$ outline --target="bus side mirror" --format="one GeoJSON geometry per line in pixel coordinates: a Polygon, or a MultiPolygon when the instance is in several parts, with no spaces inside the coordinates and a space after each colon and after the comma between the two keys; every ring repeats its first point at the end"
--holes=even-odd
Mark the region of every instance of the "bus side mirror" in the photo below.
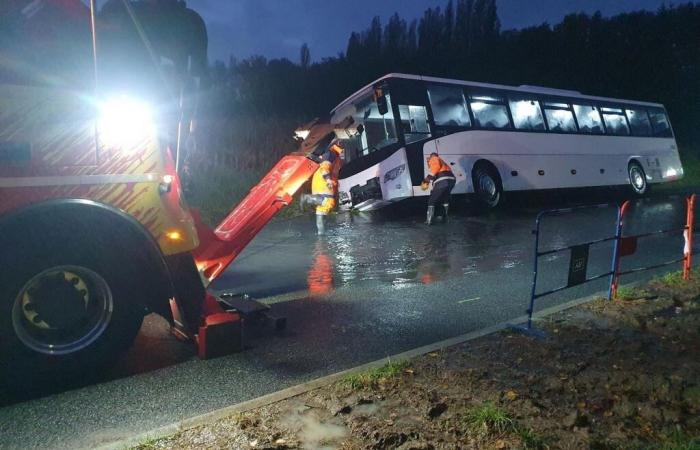
{"type": "Polygon", "coordinates": [[[388,104],[386,96],[382,87],[375,87],[374,92],[374,97],[378,107],[379,114],[383,116],[389,112],[388,104]]]}

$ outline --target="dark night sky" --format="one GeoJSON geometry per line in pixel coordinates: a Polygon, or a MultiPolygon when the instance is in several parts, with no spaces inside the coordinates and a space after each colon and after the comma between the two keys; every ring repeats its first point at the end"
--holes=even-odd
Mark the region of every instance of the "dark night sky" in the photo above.
{"type": "MultiPolygon", "coordinates": [[[[350,32],[365,30],[374,16],[380,16],[383,24],[396,11],[406,20],[420,17],[425,9],[437,6],[444,7],[448,0],[187,0],[188,6],[199,12],[207,22],[210,40],[210,60],[228,60],[229,54],[241,59],[257,54],[272,58],[286,57],[296,62],[299,58],[299,48],[305,41],[309,44],[313,61],[344,52],[350,32]]],[[[669,0],[497,0],[499,15],[503,29],[520,28],[545,22],[556,23],[568,13],[584,11],[590,14],[598,10],[607,16],[622,12],[642,9],[655,10],[669,0]]]]}

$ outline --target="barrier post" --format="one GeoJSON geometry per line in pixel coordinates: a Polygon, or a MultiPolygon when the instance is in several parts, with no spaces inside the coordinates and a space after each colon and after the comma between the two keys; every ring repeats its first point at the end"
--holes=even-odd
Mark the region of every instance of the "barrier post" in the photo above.
{"type": "Polygon", "coordinates": [[[536,293],[538,269],[539,249],[539,239],[540,223],[542,216],[546,214],[546,211],[541,211],[537,216],[535,230],[533,230],[533,234],[535,234],[534,257],[534,261],[533,278],[531,290],[531,296],[528,310],[526,311],[528,315],[528,322],[527,329],[532,330],[532,318],[534,311],[534,304],[536,293]]]}
{"type": "Polygon", "coordinates": [[[608,301],[616,298],[619,285],[619,272],[621,255],[620,253],[622,242],[622,232],[624,216],[630,204],[630,200],[626,200],[621,206],[619,211],[616,236],[616,243],[614,249],[612,267],[612,273],[610,281],[610,286],[608,296],[608,301]]]}
{"type": "Polygon", "coordinates": [[[691,194],[686,200],[687,205],[686,228],[684,232],[685,243],[684,250],[683,280],[690,280],[690,273],[692,266],[692,246],[694,222],[694,209],[696,194],[691,194]]]}

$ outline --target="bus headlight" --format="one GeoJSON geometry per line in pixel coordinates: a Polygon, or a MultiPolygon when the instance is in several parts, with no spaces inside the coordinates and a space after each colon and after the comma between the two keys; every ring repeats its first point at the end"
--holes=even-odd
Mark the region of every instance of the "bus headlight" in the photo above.
{"type": "Polygon", "coordinates": [[[111,150],[120,150],[131,152],[143,147],[155,134],[155,127],[152,110],[147,103],[125,96],[121,96],[107,100],[99,105],[98,133],[101,145],[111,150]]]}

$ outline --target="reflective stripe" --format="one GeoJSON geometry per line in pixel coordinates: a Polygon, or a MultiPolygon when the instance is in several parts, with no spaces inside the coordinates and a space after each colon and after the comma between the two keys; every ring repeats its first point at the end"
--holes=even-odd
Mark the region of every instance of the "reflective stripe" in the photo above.
{"type": "Polygon", "coordinates": [[[455,180],[456,182],[456,178],[452,176],[445,176],[438,178],[433,181],[433,184],[435,184],[439,182],[439,181],[446,180],[455,180]]]}
{"type": "Polygon", "coordinates": [[[0,178],[0,188],[27,187],[66,186],[67,185],[91,185],[152,182],[158,181],[162,179],[162,175],[155,173],[147,173],[145,174],[118,174],[96,175],[62,176],[32,177],[4,177],[0,178]]]}

